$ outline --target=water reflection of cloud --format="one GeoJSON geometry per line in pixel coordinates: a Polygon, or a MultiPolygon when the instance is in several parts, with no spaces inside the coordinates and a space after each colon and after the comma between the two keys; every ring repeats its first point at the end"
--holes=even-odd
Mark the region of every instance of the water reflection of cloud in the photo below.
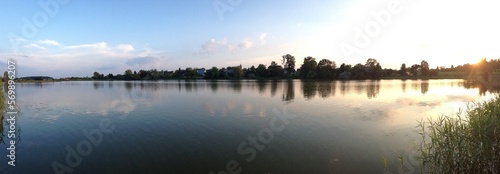
{"type": "Polygon", "coordinates": [[[135,106],[131,99],[127,97],[122,97],[119,99],[115,99],[111,101],[107,101],[102,103],[99,110],[99,114],[105,116],[109,114],[109,112],[129,113],[135,109],[135,106]]]}
{"type": "Polygon", "coordinates": [[[266,107],[262,106],[258,106],[249,102],[242,103],[240,102],[228,101],[218,102],[220,101],[209,100],[203,104],[204,107],[206,112],[211,116],[227,116],[232,113],[237,112],[237,116],[252,116],[265,117],[267,112],[266,107]]]}
{"type": "Polygon", "coordinates": [[[458,102],[463,102],[467,103],[468,102],[472,102],[477,100],[477,96],[465,95],[446,95],[444,96],[436,96],[433,98],[425,98],[421,97],[411,98],[407,97],[401,98],[396,99],[396,103],[400,104],[404,106],[413,106],[430,107],[434,107],[439,106],[445,103],[458,102]]]}
{"type": "Polygon", "coordinates": [[[448,100],[456,101],[469,102],[476,101],[477,97],[478,96],[464,95],[448,95],[446,96],[448,100]]]}
{"type": "Polygon", "coordinates": [[[441,105],[443,101],[438,99],[430,100],[420,101],[423,99],[417,98],[398,98],[397,100],[396,98],[396,103],[398,103],[404,106],[428,106],[433,107],[441,105]]]}
{"type": "Polygon", "coordinates": [[[387,110],[379,109],[370,109],[367,111],[365,111],[358,107],[354,108],[355,115],[358,116],[361,120],[366,121],[374,121],[383,119],[389,116],[387,110]]]}

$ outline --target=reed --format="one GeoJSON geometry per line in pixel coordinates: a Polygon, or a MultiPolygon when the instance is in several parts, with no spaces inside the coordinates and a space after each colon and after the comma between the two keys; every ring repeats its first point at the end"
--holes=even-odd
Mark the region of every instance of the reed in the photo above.
{"type": "Polygon", "coordinates": [[[497,96],[488,102],[470,104],[465,111],[461,110],[456,115],[456,117],[442,116],[436,119],[430,119],[426,122],[420,121],[418,126],[420,130],[419,134],[423,137],[420,146],[422,165],[427,171],[434,173],[500,173],[500,97],[497,96]]]}

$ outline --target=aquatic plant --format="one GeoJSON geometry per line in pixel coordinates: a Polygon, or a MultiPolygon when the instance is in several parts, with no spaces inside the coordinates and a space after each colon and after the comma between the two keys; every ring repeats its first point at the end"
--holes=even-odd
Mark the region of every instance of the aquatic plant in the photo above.
{"type": "Polygon", "coordinates": [[[418,126],[420,129],[419,133],[422,137],[420,148],[420,156],[423,167],[428,171],[434,173],[500,173],[500,97],[497,96],[491,100],[486,102],[470,104],[465,111],[460,110],[456,115],[456,117],[442,116],[436,119],[429,119],[428,122],[420,121],[418,126]]]}

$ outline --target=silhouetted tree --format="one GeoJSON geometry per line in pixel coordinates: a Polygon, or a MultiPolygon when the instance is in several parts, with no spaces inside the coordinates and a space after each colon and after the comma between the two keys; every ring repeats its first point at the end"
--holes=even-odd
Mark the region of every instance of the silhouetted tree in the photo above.
{"type": "Polygon", "coordinates": [[[410,69],[413,76],[417,76],[418,75],[418,71],[420,67],[421,66],[417,64],[413,64],[415,65],[412,65],[410,69]]]}
{"type": "Polygon", "coordinates": [[[295,66],[296,60],[295,62],[295,57],[289,54],[285,55],[283,55],[282,58],[282,64],[285,71],[286,69],[286,75],[293,74],[291,73],[295,72],[295,66]]]}
{"type": "Polygon", "coordinates": [[[215,79],[219,78],[219,70],[218,68],[214,66],[215,67],[210,68],[212,69],[206,71],[206,73],[205,78],[208,79],[215,79]]]}
{"type": "Polygon", "coordinates": [[[263,64],[259,64],[257,68],[256,69],[256,75],[259,77],[267,77],[268,75],[268,71],[265,65],[263,64]]]}
{"type": "Polygon", "coordinates": [[[272,61],[270,66],[268,68],[269,73],[271,77],[281,77],[283,74],[283,68],[274,61],[272,61]]]}
{"type": "Polygon", "coordinates": [[[429,74],[429,65],[427,61],[423,60],[422,59],[420,67],[421,75],[424,76],[428,76],[429,74]]]}
{"type": "Polygon", "coordinates": [[[366,70],[366,76],[372,79],[379,79],[382,75],[382,68],[377,60],[372,58],[369,58],[366,62],[365,66],[366,70]]]}
{"type": "Polygon", "coordinates": [[[317,63],[315,60],[315,58],[309,56],[305,58],[304,57],[304,61],[300,69],[301,70],[301,74],[303,78],[316,78],[317,76],[316,72],[317,63]]]}
{"type": "Polygon", "coordinates": [[[366,74],[366,70],[365,66],[359,63],[355,65],[355,66],[350,69],[351,77],[349,78],[354,79],[365,79],[367,78],[366,74]]]}
{"type": "Polygon", "coordinates": [[[406,65],[404,62],[401,66],[400,71],[399,69],[399,74],[402,76],[407,76],[407,70],[406,65]]]}
{"type": "Polygon", "coordinates": [[[238,79],[242,78],[244,74],[243,75],[243,70],[241,65],[233,67],[233,71],[234,77],[238,79]]]}
{"type": "Polygon", "coordinates": [[[321,60],[320,60],[317,66],[317,73],[319,78],[333,78],[335,75],[334,71],[336,67],[336,66],[335,62],[331,61],[327,59],[323,59],[321,60]]]}

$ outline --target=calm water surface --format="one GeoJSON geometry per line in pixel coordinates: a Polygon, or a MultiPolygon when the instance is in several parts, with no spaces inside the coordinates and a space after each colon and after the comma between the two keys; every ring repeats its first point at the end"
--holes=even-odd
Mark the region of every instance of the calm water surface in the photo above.
{"type": "Polygon", "coordinates": [[[385,173],[384,157],[391,173],[418,171],[418,166],[412,159],[418,139],[415,129],[418,120],[453,114],[466,107],[467,103],[489,100],[495,95],[482,88],[467,85],[461,80],[421,80],[343,81],[185,81],[136,82],[63,82],[38,84],[26,83],[17,85],[17,95],[21,113],[17,120],[16,167],[7,166],[8,126],[4,117],[2,138],[0,173],[55,173],[54,166],[78,173],[206,173],[236,170],[242,173],[270,174],[291,173],[385,173]],[[402,164],[398,163],[398,155],[410,159],[402,164]]]}

